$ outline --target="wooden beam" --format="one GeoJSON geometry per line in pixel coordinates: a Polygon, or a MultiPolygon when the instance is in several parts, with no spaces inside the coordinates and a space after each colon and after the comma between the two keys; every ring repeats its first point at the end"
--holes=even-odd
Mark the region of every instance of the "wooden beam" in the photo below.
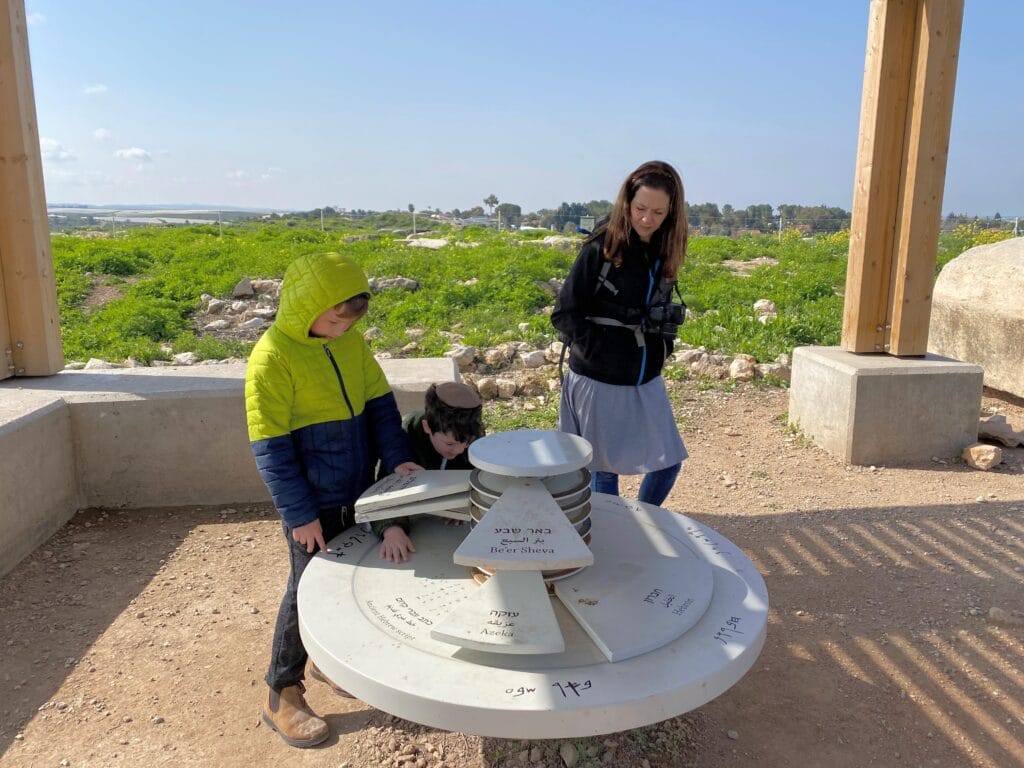
{"type": "Polygon", "coordinates": [[[897,261],[894,271],[890,353],[899,356],[920,356],[926,354],[939,231],[964,4],[964,0],[923,0],[919,3],[911,97],[911,108],[906,130],[906,178],[902,188],[900,205],[901,213],[897,228],[897,261]]]}
{"type": "Polygon", "coordinates": [[[917,0],[871,0],[858,145],[841,345],[847,352],[884,352],[887,345],[895,242],[895,226],[899,205],[912,64],[917,0]]]}
{"type": "Polygon", "coordinates": [[[4,0],[0,10],[0,292],[3,297],[0,304],[5,320],[0,322],[4,354],[0,379],[12,375],[49,375],[61,370],[64,366],[44,188],[40,149],[28,46],[27,27],[23,0],[4,0]]]}

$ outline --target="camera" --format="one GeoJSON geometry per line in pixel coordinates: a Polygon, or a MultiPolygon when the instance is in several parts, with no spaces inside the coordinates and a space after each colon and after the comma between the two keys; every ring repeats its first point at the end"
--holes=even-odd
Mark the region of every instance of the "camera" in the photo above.
{"type": "Polygon", "coordinates": [[[667,302],[660,304],[649,306],[647,316],[647,324],[663,336],[669,338],[675,338],[679,327],[685,320],[686,305],[682,303],[667,302]]]}

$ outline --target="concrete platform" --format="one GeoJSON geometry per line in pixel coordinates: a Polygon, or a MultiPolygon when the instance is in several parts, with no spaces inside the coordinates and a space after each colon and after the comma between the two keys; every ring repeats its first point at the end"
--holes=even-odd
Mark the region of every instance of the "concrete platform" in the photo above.
{"type": "Polygon", "coordinates": [[[959,455],[963,447],[977,440],[982,390],[983,370],[978,366],[930,354],[920,358],[898,358],[887,355],[857,355],[835,347],[801,347],[794,350],[788,421],[823,449],[849,463],[860,465],[898,465],[924,462],[935,456],[950,457],[959,455]]]}
{"type": "MultiPolygon", "coordinates": [[[[249,449],[244,408],[244,364],[70,371],[47,377],[9,379],[0,383],[0,486],[4,500],[0,507],[0,576],[8,572],[80,509],[92,507],[134,508],[244,503],[270,500],[249,449]]],[[[455,362],[447,357],[380,361],[403,414],[422,407],[425,392],[430,383],[459,380],[455,362]]]]}

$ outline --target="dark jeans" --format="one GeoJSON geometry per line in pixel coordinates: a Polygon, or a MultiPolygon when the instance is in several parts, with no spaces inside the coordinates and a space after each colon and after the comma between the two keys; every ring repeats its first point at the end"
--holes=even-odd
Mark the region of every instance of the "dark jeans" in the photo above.
{"type": "MultiPolygon", "coordinates": [[[[666,499],[673,486],[681,468],[680,463],[646,474],[641,484],[638,497],[639,501],[648,503],[658,506],[666,499]]],[[[618,495],[618,475],[614,473],[601,471],[595,471],[592,475],[591,491],[614,495],[618,495]]]]}
{"type": "MultiPolygon", "coordinates": [[[[283,524],[283,529],[289,548],[290,572],[286,590],[280,605],[275,628],[270,662],[265,680],[271,688],[278,691],[302,681],[308,656],[301,640],[298,623],[297,596],[297,587],[303,572],[317,552],[310,553],[292,537],[292,529],[283,524]]],[[[352,510],[344,508],[320,510],[319,516],[325,543],[329,541],[354,522],[352,510]]]]}

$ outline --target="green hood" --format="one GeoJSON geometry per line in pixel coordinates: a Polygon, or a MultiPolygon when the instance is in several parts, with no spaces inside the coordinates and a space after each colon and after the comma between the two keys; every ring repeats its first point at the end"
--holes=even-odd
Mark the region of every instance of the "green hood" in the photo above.
{"type": "Polygon", "coordinates": [[[309,330],[313,322],[321,313],[337,304],[362,293],[369,293],[368,281],[361,268],[348,257],[337,253],[300,256],[289,266],[285,272],[275,324],[281,331],[294,340],[302,342],[310,341],[309,330]]]}

